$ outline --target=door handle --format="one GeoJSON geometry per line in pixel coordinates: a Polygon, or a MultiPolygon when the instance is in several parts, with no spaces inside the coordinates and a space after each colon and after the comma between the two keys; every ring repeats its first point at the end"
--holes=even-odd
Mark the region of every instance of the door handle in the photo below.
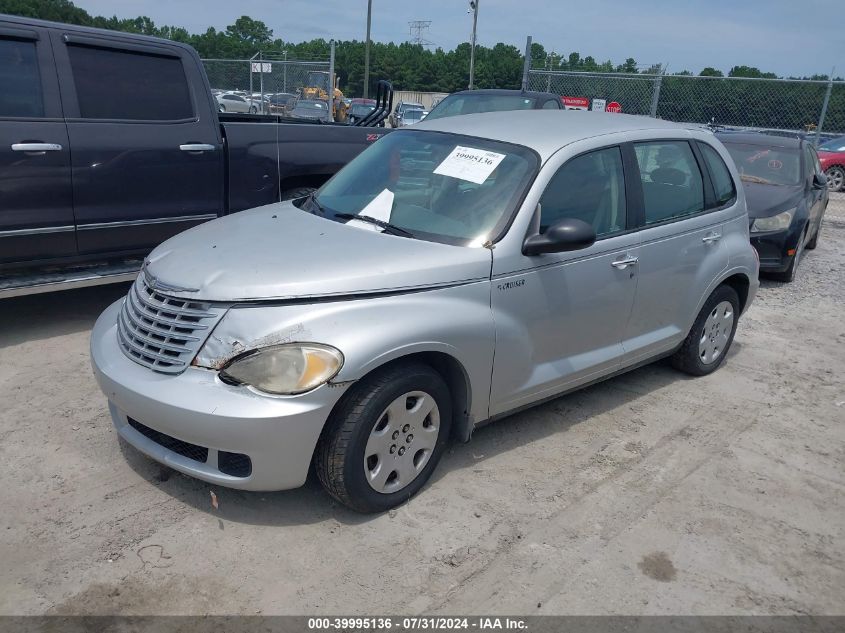
{"type": "Polygon", "coordinates": [[[179,150],[187,152],[199,152],[214,151],[216,148],[216,146],[211,144],[195,143],[188,143],[179,145],[179,150]]]}
{"type": "Polygon", "coordinates": [[[702,242],[706,244],[716,242],[721,239],[722,235],[719,233],[714,232],[706,235],[702,238],[702,242]]]}
{"type": "Polygon", "coordinates": [[[60,151],[63,149],[61,144],[35,142],[30,142],[26,143],[15,143],[11,145],[11,150],[18,152],[37,152],[41,153],[49,151],[60,151]]]}
{"type": "Polygon", "coordinates": [[[610,264],[614,267],[620,269],[624,269],[630,265],[636,265],[638,262],[638,258],[629,256],[620,260],[614,261],[610,264]]]}

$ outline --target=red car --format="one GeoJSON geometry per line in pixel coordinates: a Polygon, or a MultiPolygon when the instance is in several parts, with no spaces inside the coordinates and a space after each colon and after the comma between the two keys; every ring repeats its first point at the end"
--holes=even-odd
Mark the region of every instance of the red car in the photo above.
{"type": "Polygon", "coordinates": [[[818,148],[818,156],[823,170],[828,180],[828,187],[831,192],[845,190],[845,137],[840,137],[820,144],[818,148]]]}

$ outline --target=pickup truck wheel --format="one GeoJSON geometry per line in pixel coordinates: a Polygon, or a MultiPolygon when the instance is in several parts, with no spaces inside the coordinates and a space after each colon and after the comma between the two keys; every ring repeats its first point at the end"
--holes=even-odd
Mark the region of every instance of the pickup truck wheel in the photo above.
{"type": "Polygon", "coordinates": [[[381,512],[397,506],[411,497],[423,487],[436,466],[448,441],[452,415],[449,389],[440,374],[426,364],[414,362],[391,366],[370,376],[354,386],[328,422],[316,451],[315,462],[318,477],[329,494],[348,507],[362,513],[381,512]]]}
{"type": "Polygon", "coordinates": [[[300,187],[283,191],[281,194],[281,201],[291,200],[308,196],[315,192],[317,188],[309,187],[300,187]]]}
{"type": "Polygon", "coordinates": [[[712,373],[722,364],[732,343],[738,322],[739,308],[739,300],[736,291],[727,285],[717,287],[706,301],[682,345],[670,359],[676,369],[695,376],[702,376],[712,373]]]}

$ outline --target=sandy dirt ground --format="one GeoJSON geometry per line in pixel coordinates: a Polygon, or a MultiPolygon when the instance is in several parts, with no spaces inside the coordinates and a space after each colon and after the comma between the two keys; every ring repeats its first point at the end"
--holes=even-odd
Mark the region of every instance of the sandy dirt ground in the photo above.
{"type": "Polygon", "coordinates": [[[313,479],[303,489],[277,493],[247,493],[212,487],[163,468],[119,442],[89,367],[88,337],[97,314],[127,291],[126,285],[4,300],[0,309],[0,614],[456,614],[845,614],[845,194],[830,204],[818,249],[807,252],[795,284],[764,281],[757,300],[741,322],[727,364],[712,376],[691,380],[660,362],[483,428],[469,444],[451,448],[428,486],[405,506],[382,516],[358,516],[333,503],[313,479]],[[212,508],[209,491],[215,491],[220,508],[212,508]]]}

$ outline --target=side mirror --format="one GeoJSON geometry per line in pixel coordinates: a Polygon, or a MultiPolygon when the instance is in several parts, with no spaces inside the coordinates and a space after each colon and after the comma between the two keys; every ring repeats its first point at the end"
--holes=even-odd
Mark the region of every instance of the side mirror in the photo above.
{"type": "Polygon", "coordinates": [[[827,177],[823,174],[816,173],[813,177],[812,183],[813,189],[825,189],[827,186],[827,177]]]}
{"type": "Polygon", "coordinates": [[[536,233],[527,237],[523,244],[522,251],[524,255],[532,256],[541,254],[565,252],[583,249],[592,245],[596,239],[596,233],[592,226],[581,220],[570,218],[565,218],[547,228],[546,233],[536,233]]]}

